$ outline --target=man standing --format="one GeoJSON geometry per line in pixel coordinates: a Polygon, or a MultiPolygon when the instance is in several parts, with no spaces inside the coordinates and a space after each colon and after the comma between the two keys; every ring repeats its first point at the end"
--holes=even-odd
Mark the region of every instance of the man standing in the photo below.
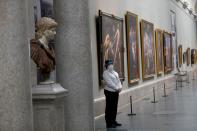
{"type": "Polygon", "coordinates": [[[119,93],[122,89],[122,85],[117,72],[113,70],[113,61],[111,60],[106,60],[105,63],[106,70],[103,73],[103,77],[105,84],[104,92],[106,99],[106,103],[105,116],[106,124],[107,128],[115,128],[117,126],[121,126],[121,124],[116,121],[117,110],[118,104],[119,93]]]}

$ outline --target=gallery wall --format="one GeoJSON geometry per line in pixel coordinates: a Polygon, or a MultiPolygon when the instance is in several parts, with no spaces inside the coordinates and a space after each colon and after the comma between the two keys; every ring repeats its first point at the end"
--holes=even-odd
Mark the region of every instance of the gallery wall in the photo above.
{"type": "MultiPolygon", "coordinates": [[[[144,19],[150,22],[154,23],[154,27],[162,29],[167,31],[171,31],[171,23],[170,10],[172,10],[176,13],[177,29],[177,38],[178,44],[182,44],[183,46],[183,51],[185,51],[188,46],[191,48],[195,48],[197,47],[196,42],[196,25],[192,18],[188,15],[180,8],[173,2],[170,0],[120,0],[91,0],[89,5],[90,9],[90,20],[91,38],[92,58],[93,78],[94,98],[98,98],[103,97],[103,89],[99,86],[98,71],[97,51],[96,32],[96,27],[95,18],[98,14],[98,10],[112,14],[119,17],[124,18],[125,15],[127,11],[129,11],[138,15],[139,20],[144,19]]],[[[125,24],[124,26],[124,45],[125,49],[124,56],[125,80],[123,83],[123,90],[124,90],[137,87],[139,85],[146,83],[151,83],[157,80],[158,79],[165,79],[163,78],[167,75],[163,75],[157,78],[157,76],[156,76],[152,79],[147,81],[143,81],[141,75],[142,77],[141,64],[141,48],[139,49],[140,75],[140,80],[138,84],[134,86],[129,87],[128,83],[127,64],[126,40],[125,24]]],[[[141,44],[140,39],[140,31],[138,35],[139,39],[139,45],[141,44]]]]}
{"type": "Polygon", "coordinates": [[[183,48],[184,53],[188,47],[192,48],[196,48],[197,47],[196,38],[197,38],[196,35],[196,25],[194,20],[193,22],[192,16],[187,13],[179,6],[173,2],[170,2],[170,6],[171,10],[174,10],[172,11],[176,12],[176,16],[177,32],[177,38],[178,40],[177,41],[179,46],[181,44],[183,48]]]}

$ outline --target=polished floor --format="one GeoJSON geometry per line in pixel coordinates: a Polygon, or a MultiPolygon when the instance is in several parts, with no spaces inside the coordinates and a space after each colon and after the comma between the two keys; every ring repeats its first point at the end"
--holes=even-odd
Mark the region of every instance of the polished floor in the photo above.
{"type": "Polygon", "coordinates": [[[157,98],[158,102],[154,104],[150,102],[154,99],[152,97],[148,97],[141,100],[133,104],[133,112],[136,113],[136,116],[130,116],[126,115],[130,112],[130,106],[128,106],[118,112],[117,119],[118,122],[122,123],[122,126],[117,128],[111,129],[106,129],[104,117],[101,118],[95,121],[95,130],[98,131],[197,131],[197,80],[190,80],[190,82],[189,86],[178,87],[178,90],[171,90],[169,94],[168,92],[168,97],[161,97],[157,98]]]}

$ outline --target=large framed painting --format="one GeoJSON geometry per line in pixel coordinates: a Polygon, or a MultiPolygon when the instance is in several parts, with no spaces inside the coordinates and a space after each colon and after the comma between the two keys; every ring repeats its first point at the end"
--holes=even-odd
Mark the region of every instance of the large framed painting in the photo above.
{"type": "Polygon", "coordinates": [[[34,0],[34,17],[35,23],[42,17],[48,17],[53,18],[53,11],[54,13],[53,8],[53,0],[34,0]]]}
{"type": "Polygon", "coordinates": [[[172,40],[172,66],[174,70],[175,68],[175,71],[178,66],[178,61],[177,46],[177,36],[176,21],[176,15],[175,11],[171,10],[170,11],[171,22],[171,26],[172,40]]]}
{"type": "Polygon", "coordinates": [[[195,49],[195,56],[194,60],[195,58],[194,62],[196,65],[197,61],[197,49],[195,49]]]}
{"type": "Polygon", "coordinates": [[[172,60],[172,37],[170,33],[166,32],[164,32],[163,34],[163,38],[164,44],[163,42],[164,48],[164,69],[165,73],[168,73],[172,71],[172,63],[173,65],[172,60]]]}
{"type": "Polygon", "coordinates": [[[54,13],[53,8],[53,0],[40,0],[41,2],[41,16],[44,17],[51,17],[52,19],[53,15],[53,11],[54,13]]]}
{"type": "Polygon", "coordinates": [[[113,60],[114,66],[114,70],[118,73],[121,80],[124,80],[124,49],[123,30],[123,19],[110,14],[99,11],[99,15],[97,19],[97,28],[98,52],[99,73],[100,82],[103,78],[102,77],[103,72],[105,69],[105,61],[109,59],[113,60]]]}
{"type": "Polygon", "coordinates": [[[135,14],[128,12],[127,11],[126,18],[126,28],[127,48],[127,52],[128,68],[128,80],[131,85],[133,83],[139,81],[140,76],[139,71],[139,54],[138,37],[138,16],[135,14]]]}
{"type": "Polygon", "coordinates": [[[178,59],[179,67],[181,67],[183,62],[183,60],[182,62],[183,58],[182,55],[183,57],[182,50],[182,45],[179,45],[178,48],[178,59]]]}
{"type": "Polygon", "coordinates": [[[183,61],[184,65],[187,59],[187,53],[185,51],[183,54],[183,61]]]}
{"type": "Polygon", "coordinates": [[[159,29],[156,29],[155,33],[157,34],[155,34],[156,38],[155,40],[157,41],[155,43],[156,47],[156,60],[157,70],[157,74],[162,74],[163,70],[163,31],[159,29]]]}
{"type": "Polygon", "coordinates": [[[195,59],[194,57],[195,61],[194,59],[195,63],[194,61],[195,65],[197,62],[197,49],[195,49],[195,59]]]}
{"type": "Polygon", "coordinates": [[[187,66],[191,65],[190,64],[190,48],[187,48],[186,52],[187,58],[187,66]]]}
{"type": "Polygon", "coordinates": [[[194,65],[195,63],[196,50],[195,49],[191,49],[191,64],[194,65]]]}
{"type": "Polygon", "coordinates": [[[155,56],[154,39],[154,27],[153,23],[147,22],[149,21],[142,20],[141,23],[141,42],[142,58],[142,75],[143,79],[149,78],[154,76],[155,74],[155,56]]]}

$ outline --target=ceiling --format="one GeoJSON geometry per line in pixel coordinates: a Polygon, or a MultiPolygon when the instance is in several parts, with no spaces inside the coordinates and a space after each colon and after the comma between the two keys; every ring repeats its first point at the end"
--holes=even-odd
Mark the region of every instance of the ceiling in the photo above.
{"type": "Polygon", "coordinates": [[[189,3],[189,7],[193,9],[195,12],[196,14],[197,12],[197,0],[184,0],[187,1],[189,3]]]}
{"type": "Polygon", "coordinates": [[[189,4],[188,6],[189,10],[191,7],[195,12],[197,15],[197,0],[180,0],[183,2],[187,2],[189,4]]]}

